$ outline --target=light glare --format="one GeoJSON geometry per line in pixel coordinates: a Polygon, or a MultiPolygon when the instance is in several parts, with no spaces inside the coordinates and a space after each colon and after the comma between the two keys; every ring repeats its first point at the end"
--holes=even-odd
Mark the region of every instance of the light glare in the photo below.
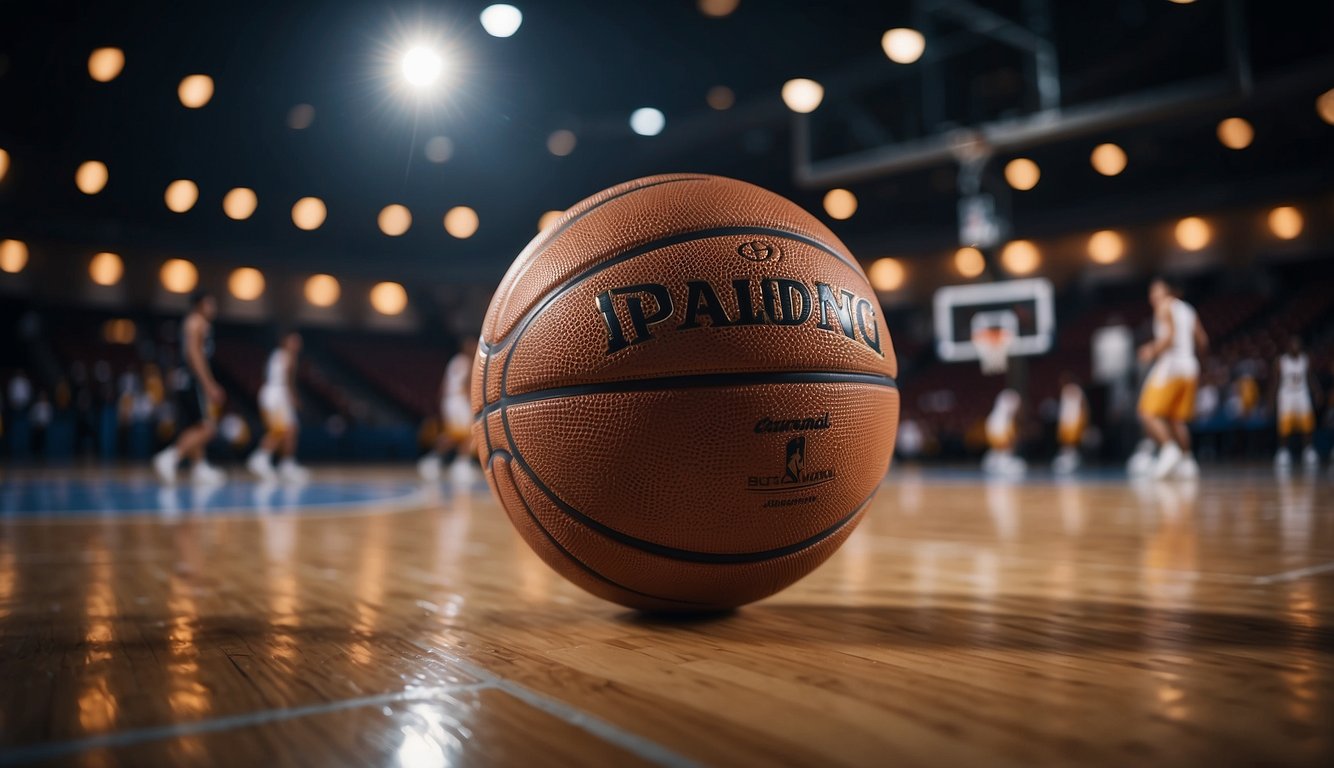
{"type": "Polygon", "coordinates": [[[1029,158],[1017,158],[1006,164],[1004,171],[1004,176],[1011,187],[1020,191],[1025,191],[1033,189],[1039,181],[1041,175],[1039,166],[1029,158]]]}
{"type": "Polygon", "coordinates": [[[788,108],[795,112],[804,114],[812,112],[819,106],[823,99],[824,93],[823,86],[814,80],[803,78],[788,80],[783,86],[781,93],[782,99],[788,108]]]}
{"type": "Polygon", "coordinates": [[[423,46],[418,46],[410,49],[404,56],[402,62],[402,73],[407,82],[415,87],[423,88],[435,82],[441,74],[443,67],[443,61],[439,54],[432,50],[423,46]]]}
{"type": "Polygon", "coordinates": [[[294,225],[303,230],[310,231],[317,229],[324,223],[327,215],[327,210],[323,201],[315,197],[305,197],[298,200],[293,206],[291,214],[294,225]]]}
{"type": "Polygon", "coordinates": [[[241,267],[234,270],[229,277],[228,284],[229,290],[236,299],[243,301],[252,301],[260,297],[264,292],[266,283],[262,274],[258,269],[251,267],[241,267]]]}
{"type": "Polygon", "coordinates": [[[250,188],[233,188],[223,198],[223,208],[225,215],[234,220],[244,220],[252,216],[257,207],[257,194],[250,188]]]}
{"type": "Polygon", "coordinates": [[[108,287],[116,285],[121,279],[123,275],[123,261],[116,253],[102,252],[94,255],[89,263],[89,277],[97,285],[108,287]]]}
{"type": "Polygon", "coordinates": [[[211,100],[214,92],[214,82],[209,76],[201,74],[186,76],[178,85],[178,96],[181,103],[187,108],[196,109],[203,107],[211,100]]]}
{"type": "Polygon", "coordinates": [[[1116,176],[1124,170],[1127,164],[1127,156],[1123,149],[1114,143],[1104,143],[1095,147],[1091,154],[1090,159],[1092,165],[1097,172],[1105,176],[1116,176]]]}
{"type": "Polygon", "coordinates": [[[88,61],[88,70],[91,78],[95,81],[105,83],[115,79],[122,72],[125,62],[124,52],[120,49],[113,47],[103,47],[94,50],[91,54],[88,61]]]}
{"type": "Polygon", "coordinates": [[[444,227],[448,234],[459,239],[466,239],[474,235],[479,227],[479,217],[474,210],[466,206],[458,206],[449,210],[444,217],[444,227]]]}
{"type": "Polygon", "coordinates": [[[978,248],[970,246],[966,246],[957,250],[954,256],[954,265],[959,274],[966,278],[973,278],[981,275],[985,268],[985,258],[978,248]]]}
{"type": "Polygon", "coordinates": [[[1124,254],[1124,240],[1118,232],[1111,230],[1102,230],[1092,234],[1089,239],[1087,249],[1090,260],[1095,263],[1105,265],[1114,263],[1120,260],[1124,254]]]}
{"type": "Polygon", "coordinates": [[[405,289],[401,284],[394,282],[382,282],[375,285],[372,289],[369,296],[370,302],[373,308],[382,315],[391,316],[397,316],[405,310],[408,302],[408,298],[405,289]]]}
{"type": "Polygon", "coordinates": [[[897,290],[902,286],[905,280],[905,270],[902,264],[897,259],[885,257],[873,262],[868,272],[868,277],[874,289],[880,292],[889,292],[897,290]]]}
{"type": "Polygon", "coordinates": [[[1304,220],[1299,210],[1291,206],[1280,206],[1271,210],[1268,216],[1268,223],[1271,230],[1276,237],[1285,240],[1292,240],[1299,236],[1303,230],[1304,220]]]}
{"type": "Polygon", "coordinates": [[[166,206],[175,213],[184,213],[190,210],[198,200],[198,187],[192,180],[181,179],[172,182],[167,188],[164,195],[166,206]]]}
{"type": "Polygon", "coordinates": [[[635,133],[644,136],[656,136],[665,128],[665,116],[660,110],[650,107],[635,109],[630,118],[630,126],[635,133]]]}
{"type": "Polygon", "coordinates": [[[882,37],[882,47],[886,55],[890,60],[900,64],[910,64],[915,62],[923,55],[926,42],[922,33],[917,30],[909,28],[895,28],[886,31],[882,37]]]}
{"type": "Polygon", "coordinates": [[[12,274],[17,274],[25,268],[29,258],[28,246],[22,241],[11,239],[0,240],[0,271],[12,274]]]}
{"type": "Polygon", "coordinates": [[[823,207],[829,216],[837,220],[847,220],[856,212],[858,203],[856,197],[851,191],[839,188],[828,191],[823,199],[823,207]]]}
{"type": "Polygon", "coordinates": [[[392,204],[383,208],[378,217],[378,226],[384,234],[391,237],[397,237],[407,232],[411,225],[412,217],[408,208],[400,204],[392,204]]]}
{"type": "Polygon", "coordinates": [[[522,24],[522,13],[518,8],[507,4],[497,4],[486,7],[480,14],[480,21],[485,31],[493,37],[502,38],[507,38],[515,34],[522,24]]]}
{"type": "Polygon", "coordinates": [[[1007,244],[1001,252],[1001,263],[1008,272],[1015,275],[1026,275],[1035,271],[1040,263],[1040,254],[1036,245],[1029,240],[1015,240],[1007,244]]]}
{"type": "Polygon", "coordinates": [[[340,285],[336,278],[327,274],[317,274],[311,276],[306,282],[304,291],[307,301],[314,306],[324,308],[329,307],[337,302],[341,293],[340,285]]]}
{"type": "Polygon", "coordinates": [[[86,195],[95,195],[103,190],[109,179],[109,173],[106,165],[99,161],[86,161],[80,165],[76,172],[76,187],[86,195]]]}
{"type": "Polygon", "coordinates": [[[171,293],[180,294],[188,293],[194,289],[198,282],[198,272],[194,264],[184,259],[174,258],[165,262],[160,271],[160,279],[164,288],[171,293]]]}
{"type": "Polygon", "coordinates": [[[1192,216],[1181,219],[1175,227],[1175,236],[1179,246],[1188,251],[1199,251],[1208,245],[1212,237],[1211,227],[1201,218],[1192,216]]]}

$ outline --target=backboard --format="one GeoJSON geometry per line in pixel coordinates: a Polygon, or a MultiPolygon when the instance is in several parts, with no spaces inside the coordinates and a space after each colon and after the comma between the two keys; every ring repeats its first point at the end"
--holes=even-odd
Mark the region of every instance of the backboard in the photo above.
{"type": "Polygon", "coordinates": [[[979,359],[979,352],[974,342],[974,335],[989,329],[1002,329],[1012,337],[1007,354],[1014,356],[1040,355],[1050,350],[1055,332],[1053,289],[1051,282],[1043,277],[1026,279],[943,287],[934,294],[934,326],[938,356],[945,361],[967,361],[979,359]]]}

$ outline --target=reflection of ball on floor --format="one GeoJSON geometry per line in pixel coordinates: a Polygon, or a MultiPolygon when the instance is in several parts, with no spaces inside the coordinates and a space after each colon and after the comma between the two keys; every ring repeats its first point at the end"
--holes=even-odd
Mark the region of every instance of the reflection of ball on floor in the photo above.
{"type": "Polygon", "coordinates": [[[897,363],[877,300],[859,265],[826,227],[792,203],[752,185],[715,176],[677,175],[643,178],[605,191],[571,208],[524,249],[501,284],[487,313],[473,386],[476,436],[491,485],[526,541],[559,572],[594,594],[633,607],[662,610],[720,609],[758,600],[799,579],[829,556],[851,532],[888,466],[898,418],[897,363]]]}

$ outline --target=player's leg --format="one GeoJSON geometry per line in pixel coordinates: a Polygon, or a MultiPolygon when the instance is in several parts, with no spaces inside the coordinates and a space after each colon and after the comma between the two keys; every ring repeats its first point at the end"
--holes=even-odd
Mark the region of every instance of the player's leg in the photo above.
{"type": "Polygon", "coordinates": [[[257,447],[247,461],[247,469],[262,480],[270,480],[274,478],[273,459],[274,454],[284,443],[289,425],[285,417],[275,403],[271,390],[266,388],[261,390],[260,397],[261,416],[266,430],[257,447]]]}
{"type": "Polygon", "coordinates": [[[296,462],[296,452],[298,443],[299,427],[294,410],[289,403],[285,403],[284,414],[286,426],[281,438],[280,447],[282,455],[278,471],[284,481],[297,483],[304,482],[309,479],[309,471],[296,462]]]}
{"type": "Polygon", "coordinates": [[[1296,415],[1292,411],[1289,403],[1285,402],[1286,398],[1280,393],[1278,406],[1277,421],[1277,432],[1278,446],[1274,461],[1276,469],[1285,469],[1291,465],[1292,459],[1289,447],[1296,424],[1296,415]]]}
{"type": "Polygon", "coordinates": [[[1182,449],[1176,438],[1173,425],[1186,389],[1185,382],[1179,378],[1171,377],[1156,383],[1151,390],[1145,390],[1151,396],[1141,402],[1141,418],[1147,432],[1159,446],[1158,452],[1153,464],[1152,472],[1155,478],[1165,478],[1174,471],[1184,455],[1182,449]]]}

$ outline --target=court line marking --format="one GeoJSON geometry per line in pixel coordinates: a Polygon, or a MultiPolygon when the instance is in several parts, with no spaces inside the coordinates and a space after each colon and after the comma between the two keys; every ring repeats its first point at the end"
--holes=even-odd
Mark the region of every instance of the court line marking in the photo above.
{"type": "Polygon", "coordinates": [[[100,734],[66,741],[38,743],[0,751],[0,766],[14,765],[66,756],[95,749],[122,747],[179,737],[218,732],[365,707],[407,701],[432,701],[434,697],[479,691],[496,687],[492,682],[484,682],[417,688],[410,690],[287,708],[264,710],[204,720],[100,734]]]}
{"type": "Polygon", "coordinates": [[[1289,582],[1310,576],[1334,571],[1334,561],[1252,578],[1252,583],[1258,585],[1266,585],[1289,582]]]}
{"type": "Polygon", "coordinates": [[[701,764],[649,739],[625,730],[609,722],[552,697],[539,693],[440,648],[413,643],[428,653],[443,659],[470,675],[515,698],[566,723],[649,762],[669,768],[700,768],[701,764]]]}

